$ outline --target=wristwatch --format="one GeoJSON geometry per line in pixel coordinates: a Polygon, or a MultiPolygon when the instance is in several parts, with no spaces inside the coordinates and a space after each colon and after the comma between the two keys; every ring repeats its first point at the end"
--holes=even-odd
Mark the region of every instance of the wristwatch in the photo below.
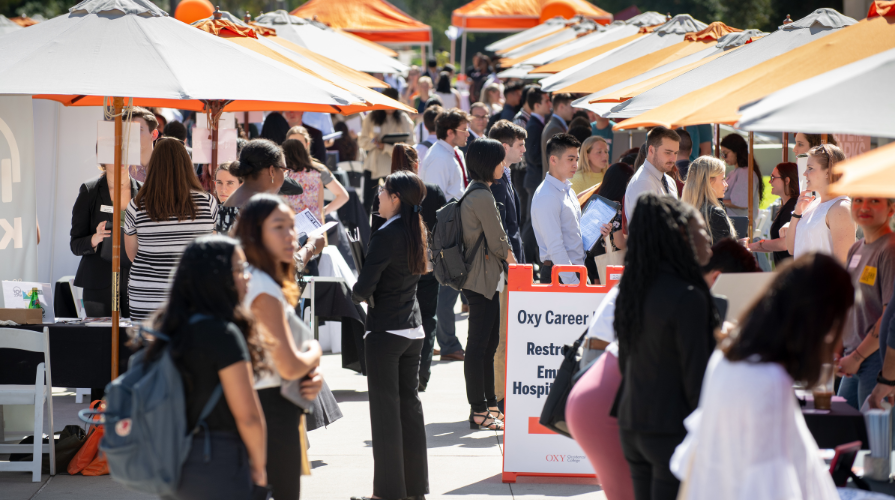
{"type": "Polygon", "coordinates": [[[895,387],[895,380],[889,380],[884,378],[882,374],[882,371],[880,371],[876,379],[877,383],[889,386],[895,387]]]}
{"type": "Polygon", "coordinates": [[[795,214],[794,210],[791,214],[791,217],[796,218],[802,218],[803,215],[801,214],[795,214]]]}

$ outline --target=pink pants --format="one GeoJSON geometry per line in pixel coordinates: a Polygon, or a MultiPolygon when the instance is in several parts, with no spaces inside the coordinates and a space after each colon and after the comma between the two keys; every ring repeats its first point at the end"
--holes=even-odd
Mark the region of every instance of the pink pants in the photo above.
{"type": "Polygon", "coordinates": [[[572,436],[584,451],[592,465],[608,500],[634,500],[633,487],[629,468],[621,447],[617,420],[609,415],[612,406],[621,381],[617,358],[606,351],[597,361],[576,383],[569,396],[566,408],[566,420],[572,436]]]}

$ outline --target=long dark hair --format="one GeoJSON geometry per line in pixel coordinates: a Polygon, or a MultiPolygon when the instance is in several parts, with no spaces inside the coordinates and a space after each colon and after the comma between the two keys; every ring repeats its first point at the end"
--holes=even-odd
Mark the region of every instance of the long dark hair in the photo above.
{"type": "Polygon", "coordinates": [[[384,188],[388,193],[398,196],[400,203],[400,223],[404,229],[408,243],[408,263],[411,273],[419,275],[427,274],[427,231],[420,212],[420,206],[427,193],[426,185],[416,174],[406,171],[398,171],[390,174],[385,180],[384,188]]]}
{"type": "Polygon", "coordinates": [[[713,332],[719,323],[714,303],[695,256],[695,250],[689,235],[689,220],[700,216],[694,209],[676,199],[649,193],[639,198],[633,218],[629,223],[624,272],[620,284],[614,323],[618,336],[620,348],[628,352],[636,350],[643,328],[643,318],[648,312],[644,308],[647,295],[662,266],[670,266],[671,272],[704,294],[708,306],[708,324],[713,332]]]}
{"type": "Polygon", "coordinates": [[[313,161],[307,149],[301,141],[294,139],[288,139],[282,143],[282,148],[286,163],[287,168],[296,172],[300,172],[312,170],[318,172],[322,171],[313,161]]]}
{"type": "Polygon", "coordinates": [[[452,91],[451,80],[450,73],[444,71],[440,72],[435,91],[437,92],[445,94],[450,94],[452,91]]]}
{"type": "Polygon", "coordinates": [[[839,342],[849,310],[854,303],[854,289],[849,274],[832,256],[816,253],[810,253],[784,265],[765,293],[742,316],[742,330],[724,346],[727,358],[732,361],[744,361],[757,354],[762,362],[779,363],[795,381],[804,383],[808,388],[816,385],[820,377],[821,367],[824,362],[832,362],[833,348],[839,342]]]}
{"type": "Polygon", "coordinates": [[[334,130],[337,132],[342,132],[342,136],[335,140],[331,149],[338,151],[339,155],[339,161],[356,161],[357,159],[359,148],[356,140],[351,137],[348,125],[344,122],[338,122],[334,124],[334,130]]]}
{"type": "MultiPolygon", "coordinates": [[[[730,150],[736,154],[738,168],[748,168],[749,149],[746,141],[739,135],[734,133],[726,136],[721,140],[720,145],[730,150]]],[[[753,157],[753,168],[754,174],[758,177],[756,185],[758,189],[759,199],[760,203],[763,199],[764,194],[763,183],[763,178],[757,160],[753,157]]]]}
{"type": "MultiPolygon", "coordinates": [[[[182,254],[176,270],[166,304],[153,315],[149,322],[157,330],[168,335],[175,347],[174,360],[178,360],[176,348],[183,336],[190,334],[189,321],[194,314],[204,314],[235,324],[242,333],[248,346],[252,366],[256,372],[264,368],[263,363],[264,346],[251,315],[240,302],[233,275],[232,255],[239,246],[238,240],[225,236],[213,235],[200,237],[189,244],[182,254]]],[[[167,343],[157,338],[150,345],[147,351],[147,359],[153,359],[167,343]]]]}
{"type": "Polygon", "coordinates": [[[403,143],[399,143],[394,146],[392,155],[391,172],[406,171],[416,173],[419,161],[418,152],[412,147],[403,143]]]}
{"type": "Polygon", "coordinates": [[[271,112],[264,120],[260,134],[261,138],[267,139],[279,145],[286,139],[290,127],[288,121],[278,112],[271,112]]]}
{"type": "Polygon", "coordinates": [[[179,140],[172,138],[162,138],[156,144],[148,163],[146,181],[135,197],[134,202],[138,209],[144,209],[148,217],[155,222],[166,221],[175,216],[178,221],[195,220],[197,207],[192,197],[192,191],[205,192],[197,177],[191,160],[183,144],[179,140]]]}
{"type": "Polygon", "coordinates": [[[263,223],[277,207],[282,206],[291,212],[291,208],[279,196],[263,193],[252,196],[245,206],[240,210],[238,219],[232,233],[241,243],[244,249],[248,263],[254,267],[268,274],[281,288],[288,302],[294,306],[298,303],[299,291],[295,278],[295,263],[278,263],[263,244],[263,223]]]}
{"type": "MultiPolygon", "coordinates": [[[[373,124],[379,126],[383,125],[386,121],[389,115],[387,111],[383,110],[375,110],[370,113],[370,118],[373,124]]],[[[393,88],[387,88],[382,91],[383,95],[397,101],[399,98],[398,91],[393,88]]],[[[393,121],[400,123],[403,111],[399,110],[394,110],[393,115],[393,121]]]]}
{"type": "Polygon", "coordinates": [[[615,202],[622,203],[626,192],[627,185],[634,174],[634,170],[630,165],[620,162],[612,165],[606,170],[601,184],[596,193],[603,197],[615,202]]]}
{"type": "Polygon", "coordinates": [[[790,198],[798,198],[800,193],[799,191],[798,168],[796,163],[790,162],[781,162],[776,167],[784,184],[784,188],[790,198]],[[787,179],[790,181],[788,186],[785,184],[787,179]]]}

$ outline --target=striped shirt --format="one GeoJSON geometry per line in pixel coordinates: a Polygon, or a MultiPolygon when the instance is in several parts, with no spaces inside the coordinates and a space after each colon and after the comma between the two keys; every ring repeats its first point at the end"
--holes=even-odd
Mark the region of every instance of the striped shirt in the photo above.
{"type": "Polygon", "coordinates": [[[214,230],[218,209],[217,200],[208,192],[192,192],[192,200],[196,207],[196,219],[178,221],[176,217],[172,217],[165,221],[158,222],[152,221],[144,209],[138,209],[132,199],[128,205],[125,215],[124,233],[129,236],[138,235],[138,251],[131,268],[128,290],[132,320],[141,321],[147,318],[167,300],[174,272],[179,261],[180,256],[191,241],[200,236],[211,234],[214,230]]]}

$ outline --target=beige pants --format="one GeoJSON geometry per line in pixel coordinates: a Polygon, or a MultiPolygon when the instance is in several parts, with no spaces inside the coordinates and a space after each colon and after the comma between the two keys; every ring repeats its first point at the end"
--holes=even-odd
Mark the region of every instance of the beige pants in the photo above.
{"type": "Polygon", "coordinates": [[[494,360],[495,382],[495,393],[497,401],[503,400],[505,396],[505,380],[506,358],[507,334],[507,310],[508,286],[505,286],[503,291],[500,294],[500,319],[499,342],[494,360]]]}

